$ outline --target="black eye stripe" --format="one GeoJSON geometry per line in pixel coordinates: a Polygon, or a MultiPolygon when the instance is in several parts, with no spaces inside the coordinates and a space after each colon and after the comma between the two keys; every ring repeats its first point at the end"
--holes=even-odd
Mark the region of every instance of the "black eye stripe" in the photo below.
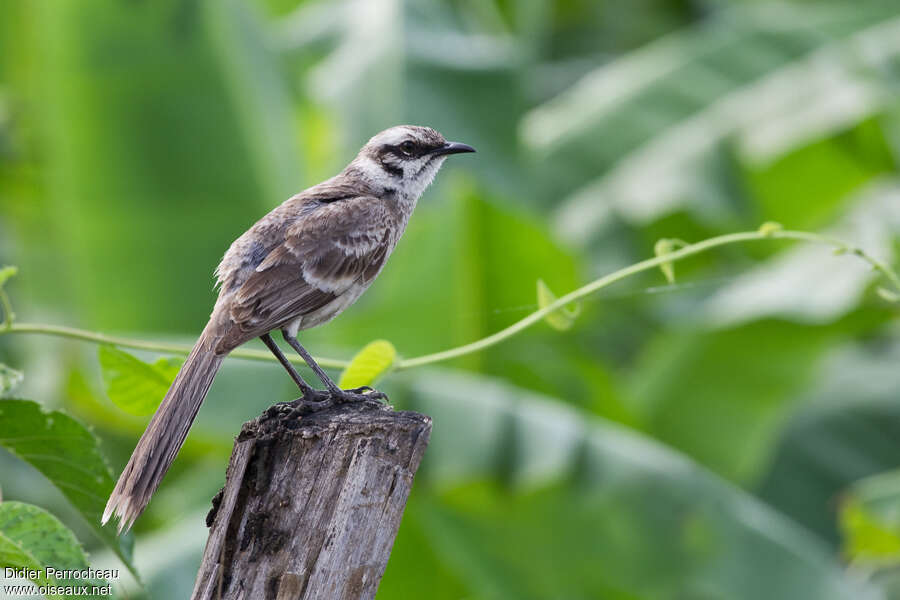
{"type": "Polygon", "coordinates": [[[401,147],[403,143],[396,145],[383,145],[382,150],[387,153],[390,153],[401,159],[418,158],[435,150],[442,146],[442,144],[434,145],[426,145],[419,142],[412,142],[413,146],[412,150],[409,152],[404,151],[401,147]]]}

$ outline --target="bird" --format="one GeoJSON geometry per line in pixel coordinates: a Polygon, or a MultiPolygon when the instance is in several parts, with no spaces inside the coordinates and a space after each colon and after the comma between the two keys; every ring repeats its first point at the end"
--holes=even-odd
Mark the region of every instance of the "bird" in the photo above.
{"type": "Polygon", "coordinates": [[[297,332],[326,323],[340,314],[361,296],[381,272],[406,227],[418,200],[449,155],[476,152],[471,145],[449,141],[431,127],[400,125],[375,134],[339,174],[293,196],[269,212],[232,243],[215,272],[219,293],[209,320],[137,444],[111,494],[101,519],[103,526],[115,515],[119,534],[128,531],[146,507],[180,449],[219,368],[228,353],[247,341],[260,337],[300,389],[303,400],[322,403],[357,401],[384,396],[368,387],[342,391],[298,341],[297,332]],[[304,380],[287,359],[270,334],[279,329],[285,340],[301,357],[327,389],[319,391],[304,380]]]}

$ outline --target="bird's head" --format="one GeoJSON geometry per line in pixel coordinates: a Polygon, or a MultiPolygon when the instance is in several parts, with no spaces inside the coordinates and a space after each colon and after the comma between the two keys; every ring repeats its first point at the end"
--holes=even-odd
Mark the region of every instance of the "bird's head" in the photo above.
{"type": "Polygon", "coordinates": [[[362,149],[354,163],[375,183],[386,188],[394,188],[402,191],[413,198],[417,198],[431,182],[446,158],[451,154],[476,152],[471,146],[456,142],[449,142],[436,130],[426,127],[403,125],[384,130],[372,137],[362,149]]]}

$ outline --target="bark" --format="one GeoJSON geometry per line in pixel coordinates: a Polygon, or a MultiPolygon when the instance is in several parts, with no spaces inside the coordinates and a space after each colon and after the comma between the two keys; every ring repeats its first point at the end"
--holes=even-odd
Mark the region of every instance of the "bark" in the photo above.
{"type": "Polygon", "coordinates": [[[431,418],[412,412],[397,412],[374,401],[341,405],[313,413],[306,406],[292,412],[285,404],[272,407],[258,418],[245,424],[235,443],[223,489],[216,497],[206,523],[212,527],[192,597],[196,599],[373,599],[388,560],[412,483],[431,434],[431,418]]]}

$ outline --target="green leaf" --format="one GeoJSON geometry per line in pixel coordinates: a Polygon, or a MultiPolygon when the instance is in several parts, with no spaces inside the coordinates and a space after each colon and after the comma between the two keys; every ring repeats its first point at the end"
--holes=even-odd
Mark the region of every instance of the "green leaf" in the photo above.
{"type": "Polygon", "coordinates": [[[888,302],[895,303],[900,302],[900,293],[893,291],[883,287],[878,287],[875,292],[883,299],[888,302]]]}
{"type": "MultiPolygon", "coordinates": [[[[662,257],[671,253],[677,249],[686,245],[683,241],[675,239],[661,238],[654,244],[654,252],[657,257],[662,257]]],[[[669,284],[675,284],[675,277],[674,266],[672,262],[664,262],[659,265],[661,271],[669,284]]]]}
{"type": "Polygon", "coordinates": [[[764,218],[790,224],[791,228],[814,229],[831,224],[846,210],[849,195],[866,189],[866,184],[883,175],[894,172],[893,151],[880,117],[872,117],[831,136],[826,136],[768,161],[746,164],[743,170],[744,184],[757,204],[760,215],[764,218]]]}
{"type": "MultiPolygon", "coordinates": [[[[900,387],[900,344],[893,343],[874,351],[864,343],[839,345],[840,351],[834,351],[817,376],[812,387],[802,393],[806,401],[793,415],[766,457],[767,472],[754,487],[756,495],[780,512],[836,547],[843,542],[835,517],[836,501],[862,497],[859,483],[873,474],[893,471],[900,466],[900,405],[897,401],[897,391],[900,387]]],[[[867,504],[866,510],[877,512],[874,505],[867,504]]]]}
{"type": "Polygon", "coordinates": [[[397,356],[396,348],[388,341],[384,340],[377,340],[368,344],[354,356],[351,362],[343,372],[339,382],[339,386],[346,389],[359,387],[373,384],[393,366],[397,356]]]}
{"type": "Polygon", "coordinates": [[[26,400],[0,399],[0,445],[38,470],[68,499],[98,536],[111,548],[135,576],[137,575],[131,560],[131,535],[117,537],[114,525],[101,526],[100,520],[107,499],[113,488],[112,475],[99,450],[99,441],[85,426],[61,411],[44,412],[38,403],[26,400]]]}
{"type": "Polygon", "coordinates": [[[863,479],[853,485],[849,494],[844,500],[840,509],[840,524],[844,539],[844,552],[848,558],[857,562],[866,563],[870,566],[883,567],[900,564],[900,471],[892,471],[863,479]]]}
{"type": "Polygon", "coordinates": [[[816,366],[831,344],[846,337],[840,326],[829,328],[800,325],[784,321],[766,320],[719,331],[676,331],[663,334],[645,346],[642,357],[630,374],[630,396],[648,431],[658,439],[683,451],[724,477],[743,482],[751,482],[765,466],[771,444],[792,407],[792,401],[810,382],[816,366]]]}
{"type": "Polygon", "coordinates": [[[107,393],[111,401],[124,411],[139,416],[152,414],[164,398],[184,359],[172,358],[162,358],[151,364],[143,362],[132,355],[109,345],[99,346],[98,356],[107,393]]]}
{"type": "MultiPolygon", "coordinates": [[[[825,249],[817,244],[799,243],[778,251],[767,260],[757,262],[710,295],[706,303],[708,320],[720,327],[762,318],[778,317],[807,322],[829,323],[853,311],[880,275],[865,268],[864,264],[854,260],[829,260],[825,249]]],[[[887,251],[900,231],[900,225],[895,216],[900,184],[893,182],[888,185],[872,185],[840,202],[848,209],[836,221],[830,224],[828,234],[836,239],[853,240],[865,239],[865,245],[877,254],[887,251]]],[[[859,247],[840,245],[833,254],[859,256],[859,247]]],[[[832,173],[824,165],[821,172],[832,173]]],[[[765,245],[772,251],[776,247],[765,245]]]]}
{"type": "MultiPolygon", "coordinates": [[[[0,316],[2,316],[2,321],[0,321],[0,326],[6,328],[10,328],[15,318],[9,298],[3,289],[4,285],[9,279],[17,274],[18,268],[14,266],[5,266],[0,269],[0,316]]],[[[2,383],[0,383],[0,394],[2,394],[2,383]]]]}
{"type": "MultiPolygon", "coordinates": [[[[576,303],[570,307],[563,307],[550,313],[543,318],[552,328],[562,331],[570,329],[581,311],[581,303],[576,303]]],[[[537,279],[537,296],[539,308],[544,309],[558,299],[542,279],[537,279]]]]}
{"type": "MultiPolygon", "coordinates": [[[[568,240],[584,243],[601,233],[612,212],[635,224],[652,221],[685,206],[706,218],[721,221],[739,216],[733,211],[734,169],[721,163],[723,145],[737,146],[759,165],[816,139],[824,139],[863,118],[881,112],[881,102],[863,102],[835,111],[830,99],[845,90],[873,85],[870,75],[896,59],[896,50],[887,44],[895,33],[882,25],[896,16],[898,7],[878,1],[841,5],[832,2],[799,4],[743,3],[729,10],[715,11],[708,18],[610,60],[552,99],[526,113],[522,123],[522,140],[543,158],[543,175],[555,197],[574,191],[558,208],[558,231],[568,240]],[[892,48],[878,55],[861,55],[857,49],[862,42],[868,47],[892,48]],[[829,114],[811,128],[806,117],[829,114]],[[817,66],[827,64],[828,77],[817,66]]],[[[773,197],[764,214],[799,227],[831,214],[837,206],[834,200],[852,186],[853,172],[874,174],[886,171],[881,157],[869,163],[855,150],[840,157],[843,140],[828,148],[826,162],[804,166],[802,174],[785,169],[780,175],[782,189],[792,193],[773,197]],[[790,178],[797,180],[789,190],[790,178]]]]}
{"type": "MultiPolygon", "coordinates": [[[[837,600],[869,597],[870,587],[844,572],[829,546],[753,497],[650,438],[567,406],[564,402],[482,376],[430,371],[413,380],[409,408],[431,415],[436,424],[396,545],[398,556],[408,556],[416,550],[408,546],[425,540],[426,560],[442,565],[441,579],[459,590],[453,597],[529,600],[544,598],[732,598],[736,600],[811,598],[837,600]]],[[[416,569],[420,564],[410,560],[389,566],[384,582],[395,598],[416,596],[401,568],[416,569]]]]}
{"type": "Polygon", "coordinates": [[[758,228],[758,232],[764,235],[768,236],[776,232],[783,230],[784,228],[782,224],[774,221],[766,221],[758,228]]]}
{"type": "Polygon", "coordinates": [[[18,268],[15,266],[5,266],[0,269],[0,290],[4,286],[7,281],[13,277],[18,274],[18,268]]]}
{"type": "Polygon", "coordinates": [[[0,397],[5,395],[23,381],[24,377],[24,373],[14,369],[0,362],[0,397]]]}
{"type": "MultiPolygon", "coordinates": [[[[73,533],[51,514],[36,506],[19,502],[0,502],[0,567],[7,567],[37,571],[30,580],[39,586],[54,585],[75,585],[79,584],[104,585],[103,581],[91,581],[55,578],[46,574],[45,567],[82,570],[89,567],[87,556],[73,533]]],[[[68,598],[85,597],[76,595],[53,595],[48,598],[68,598]]]]}

